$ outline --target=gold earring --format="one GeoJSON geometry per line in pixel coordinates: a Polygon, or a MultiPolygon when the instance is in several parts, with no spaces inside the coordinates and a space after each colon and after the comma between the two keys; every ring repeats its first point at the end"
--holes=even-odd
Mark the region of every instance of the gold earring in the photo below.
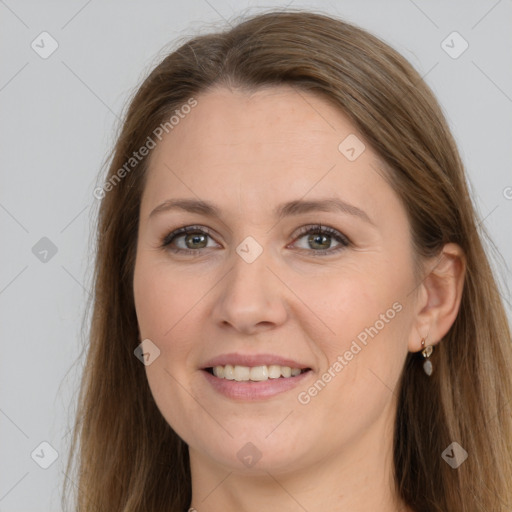
{"type": "MultiPolygon", "coordinates": [[[[429,358],[430,357],[432,353],[434,348],[432,345],[429,345],[422,350],[422,354],[425,359],[423,366],[425,373],[429,376],[433,373],[433,369],[432,363],[429,358]]],[[[425,338],[422,338],[421,343],[422,347],[426,346],[425,345],[425,338]]]]}

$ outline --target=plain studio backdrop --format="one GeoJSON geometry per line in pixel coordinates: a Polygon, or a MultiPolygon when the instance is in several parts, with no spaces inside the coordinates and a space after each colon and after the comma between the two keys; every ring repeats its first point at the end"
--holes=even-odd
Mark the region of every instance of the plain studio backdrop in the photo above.
{"type": "Polygon", "coordinates": [[[451,1],[373,0],[258,2],[227,0],[152,1],[90,0],[52,1],[0,0],[0,54],[1,155],[0,222],[2,237],[0,269],[1,352],[0,365],[0,512],[60,511],[60,496],[82,361],[79,356],[87,335],[81,320],[89,297],[92,259],[91,242],[97,203],[92,191],[103,181],[98,176],[113,143],[125,103],[142,79],[173,45],[177,38],[228,26],[240,13],[254,14],[273,7],[311,8],[344,18],[382,38],[407,58],[431,86],[443,108],[465,164],[480,218],[504,260],[493,259],[509,316],[512,312],[510,292],[512,251],[510,228],[512,216],[512,55],[512,0],[451,1]]]}

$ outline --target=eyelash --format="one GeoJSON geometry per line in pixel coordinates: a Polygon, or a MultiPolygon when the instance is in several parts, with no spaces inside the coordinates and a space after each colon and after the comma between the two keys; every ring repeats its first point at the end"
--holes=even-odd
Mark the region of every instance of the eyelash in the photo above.
{"type": "MultiPolygon", "coordinates": [[[[307,225],[300,228],[296,235],[294,242],[301,238],[307,234],[315,233],[330,236],[341,244],[334,249],[320,250],[314,250],[302,249],[300,250],[311,252],[315,256],[323,256],[337,253],[351,245],[350,240],[344,235],[335,229],[319,224],[315,225],[307,225]]],[[[207,235],[212,238],[212,234],[209,229],[202,226],[193,225],[183,227],[173,231],[162,238],[160,247],[175,253],[194,255],[199,257],[201,249],[193,249],[171,248],[170,244],[181,235],[185,235],[190,233],[207,235]]]]}

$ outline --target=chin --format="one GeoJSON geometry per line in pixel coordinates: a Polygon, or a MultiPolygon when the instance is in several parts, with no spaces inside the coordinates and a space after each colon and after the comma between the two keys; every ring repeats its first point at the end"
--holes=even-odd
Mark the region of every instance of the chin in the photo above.
{"type": "Polygon", "coordinates": [[[203,454],[201,458],[206,457],[211,463],[222,467],[227,471],[243,474],[258,475],[265,475],[291,472],[306,464],[307,454],[303,452],[304,446],[294,438],[290,437],[285,430],[280,435],[271,440],[272,434],[268,439],[256,435],[252,436],[246,431],[243,436],[234,435],[227,440],[224,435],[222,442],[210,437],[188,443],[195,451],[203,454]],[[297,447],[301,447],[300,453],[297,447]]]}

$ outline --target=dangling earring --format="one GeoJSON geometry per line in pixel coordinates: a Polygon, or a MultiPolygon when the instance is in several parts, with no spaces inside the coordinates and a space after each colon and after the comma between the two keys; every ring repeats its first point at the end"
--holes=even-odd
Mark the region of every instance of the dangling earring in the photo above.
{"type": "MultiPolygon", "coordinates": [[[[430,357],[432,353],[434,348],[432,345],[428,345],[427,347],[422,350],[422,354],[425,359],[423,366],[425,373],[429,376],[431,376],[433,369],[432,363],[429,358],[430,357]]],[[[422,347],[426,346],[425,345],[425,338],[422,338],[421,343],[422,347]]]]}

